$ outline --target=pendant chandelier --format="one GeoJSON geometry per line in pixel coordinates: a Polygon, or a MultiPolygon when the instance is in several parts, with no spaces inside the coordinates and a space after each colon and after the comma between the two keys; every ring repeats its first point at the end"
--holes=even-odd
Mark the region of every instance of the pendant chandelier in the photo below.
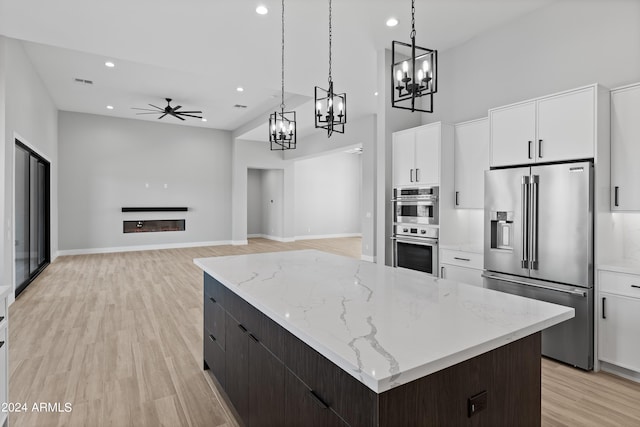
{"type": "Polygon", "coordinates": [[[410,35],[411,39],[411,44],[396,41],[392,42],[391,90],[392,96],[392,107],[429,113],[433,113],[433,94],[437,92],[437,51],[415,45],[415,0],[412,0],[411,19],[412,30],[410,35]],[[421,108],[416,107],[416,98],[423,98],[421,108]]]}
{"type": "Polygon", "coordinates": [[[281,99],[280,110],[271,114],[269,118],[269,138],[271,150],[287,150],[296,148],[296,111],[285,112],[284,93],[284,78],[285,26],[284,19],[285,13],[284,4],[284,0],[282,0],[282,29],[281,52],[282,57],[281,68],[281,99]]]}
{"type": "Polygon", "coordinates": [[[315,88],[315,128],[322,128],[327,130],[328,137],[331,137],[333,132],[344,133],[344,127],[347,118],[346,113],[346,93],[338,94],[334,93],[332,77],[332,1],[329,0],[329,64],[328,91],[317,86],[315,88]]]}

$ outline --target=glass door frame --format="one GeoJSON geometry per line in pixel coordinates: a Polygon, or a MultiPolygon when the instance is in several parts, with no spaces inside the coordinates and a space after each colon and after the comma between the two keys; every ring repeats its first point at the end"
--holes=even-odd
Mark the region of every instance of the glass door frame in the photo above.
{"type": "MultiPolygon", "coordinates": [[[[44,258],[32,272],[29,267],[29,276],[22,282],[18,283],[16,266],[17,260],[17,254],[14,248],[14,264],[15,297],[25,290],[28,285],[49,265],[51,257],[50,250],[51,235],[50,194],[50,162],[44,158],[27,145],[15,137],[14,168],[14,243],[16,237],[15,233],[17,220],[16,188],[17,172],[17,149],[21,149],[29,155],[29,159],[35,158],[39,164],[44,165],[44,194],[42,200],[44,204],[44,217],[42,223],[38,222],[38,227],[43,227],[44,258]]],[[[30,194],[24,196],[27,198],[29,206],[25,221],[28,232],[28,238],[26,242],[28,246],[26,253],[32,254],[31,242],[33,241],[31,234],[31,200],[33,200],[31,193],[31,161],[29,161],[28,182],[24,183],[30,194]]],[[[37,240],[40,241],[40,235],[37,240]]],[[[28,263],[30,263],[30,254],[28,263]]]]}

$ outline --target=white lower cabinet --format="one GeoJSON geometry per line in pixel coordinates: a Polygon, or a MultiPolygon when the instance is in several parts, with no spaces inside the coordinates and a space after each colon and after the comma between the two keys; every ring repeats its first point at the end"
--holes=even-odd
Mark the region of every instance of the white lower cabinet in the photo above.
{"type": "Polygon", "coordinates": [[[640,373],[640,275],[620,273],[600,270],[599,275],[599,287],[598,304],[599,316],[598,325],[599,329],[598,336],[598,356],[599,360],[640,373]]]}
{"type": "Polygon", "coordinates": [[[483,286],[483,280],[481,276],[483,269],[483,254],[455,250],[447,249],[441,249],[440,254],[440,277],[445,279],[481,287],[483,286]]]}

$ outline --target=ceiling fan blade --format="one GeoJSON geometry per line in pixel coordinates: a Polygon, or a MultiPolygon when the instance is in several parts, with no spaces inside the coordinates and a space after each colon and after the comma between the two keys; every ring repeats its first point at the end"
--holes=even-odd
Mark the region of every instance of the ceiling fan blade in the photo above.
{"type": "Polygon", "coordinates": [[[150,111],[156,112],[158,110],[150,109],[142,108],[132,107],[131,109],[137,110],[150,111]]]}
{"type": "Polygon", "coordinates": [[[161,119],[167,115],[167,113],[165,113],[161,115],[157,118],[160,119],[161,119]]]}
{"type": "Polygon", "coordinates": [[[173,109],[174,112],[183,107],[180,105],[179,105],[174,108],[173,109]]]}
{"type": "Polygon", "coordinates": [[[197,118],[201,119],[203,117],[199,116],[190,114],[181,113],[177,113],[177,114],[182,116],[189,117],[197,118]]]}
{"type": "Polygon", "coordinates": [[[151,106],[158,109],[159,110],[164,111],[164,108],[161,108],[152,104],[148,104],[151,106]]]}
{"type": "Polygon", "coordinates": [[[144,115],[153,114],[157,115],[162,113],[160,112],[145,112],[141,113],[136,113],[136,115],[144,115]]]}
{"type": "Polygon", "coordinates": [[[178,113],[181,114],[186,114],[184,113],[191,114],[202,114],[202,111],[182,111],[178,113]]]}

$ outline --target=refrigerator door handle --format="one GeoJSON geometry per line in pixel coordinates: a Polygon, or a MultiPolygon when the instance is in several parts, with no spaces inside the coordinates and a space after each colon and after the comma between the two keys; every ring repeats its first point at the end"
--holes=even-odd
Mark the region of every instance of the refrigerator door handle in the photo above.
{"type": "Polygon", "coordinates": [[[539,176],[534,174],[531,178],[531,216],[530,214],[531,222],[531,229],[532,229],[530,238],[531,242],[530,265],[530,269],[538,270],[538,206],[539,176]]]}
{"type": "Polygon", "coordinates": [[[501,281],[516,284],[549,290],[551,290],[573,295],[584,297],[587,297],[587,292],[583,290],[577,289],[562,289],[550,286],[546,286],[538,284],[522,281],[512,279],[494,275],[482,273],[481,277],[488,279],[501,281]]]}
{"type": "Polygon", "coordinates": [[[529,256],[528,252],[529,246],[528,220],[529,198],[529,176],[522,176],[521,194],[521,211],[522,247],[521,268],[525,269],[529,269],[529,256]]]}

